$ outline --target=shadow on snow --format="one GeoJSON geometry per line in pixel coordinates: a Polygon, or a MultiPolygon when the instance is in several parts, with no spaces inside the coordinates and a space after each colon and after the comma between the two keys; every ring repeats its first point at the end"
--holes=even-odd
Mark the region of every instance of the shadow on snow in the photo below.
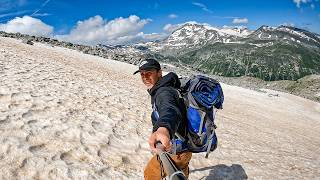
{"type": "Polygon", "coordinates": [[[244,169],[241,165],[237,164],[233,164],[230,166],[225,165],[223,164],[219,164],[219,165],[208,167],[192,170],[191,169],[190,173],[198,172],[196,171],[201,171],[210,170],[210,172],[208,176],[205,176],[200,179],[207,180],[244,180],[248,179],[248,177],[244,169]]]}

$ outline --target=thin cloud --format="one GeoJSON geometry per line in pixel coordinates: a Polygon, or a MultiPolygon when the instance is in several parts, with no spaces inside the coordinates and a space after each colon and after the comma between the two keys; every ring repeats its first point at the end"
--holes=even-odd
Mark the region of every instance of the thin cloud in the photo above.
{"type": "Polygon", "coordinates": [[[299,9],[301,6],[301,4],[305,4],[309,2],[311,2],[311,0],[293,0],[293,1],[299,9]]]}
{"type": "Polygon", "coordinates": [[[310,23],[303,23],[304,26],[312,26],[314,24],[310,23]]]}
{"type": "Polygon", "coordinates": [[[32,11],[28,10],[25,10],[23,11],[13,12],[4,14],[0,14],[0,23],[2,23],[6,22],[10,20],[12,20],[13,17],[16,17],[20,15],[24,15],[32,11]]]}
{"type": "Polygon", "coordinates": [[[203,10],[207,12],[212,13],[213,11],[207,8],[207,6],[201,3],[195,2],[192,3],[192,4],[199,7],[203,10]]]}
{"type": "Polygon", "coordinates": [[[3,11],[7,11],[8,9],[12,9],[18,7],[24,6],[27,2],[27,0],[1,0],[0,5],[0,12],[3,11]]]}
{"type": "Polygon", "coordinates": [[[46,13],[37,13],[32,16],[34,17],[42,17],[49,16],[52,14],[46,13]]]}
{"type": "Polygon", "coordinates": [[[315,10],[313,9],[315,9],[315,5],[313,4],[310,5],[311,9],[315,10]]]}
{"type": "Polygon", "coordinates": [[[232,23],[235,24],[247,24],[248,23],[248,19],[246,18],[237,18],[233,19],[232,23]]]}
{"type": "Polygon", "coordinates": [[[22,10],[24,11],[13,12],[4,14],[0,14],[0,18],[2,18],[16,16],[30,12],[30,10],[22,10]]]}
{"type": "Polygon", "coordinates": [[[51,0],[46,0],[41,6],[40,8],[34,11],[31,15],[32,16],[33,16],[38,13],[41,9],[45,7],[51,0]]]}
{"type": "Polygon", "coordinates": [[[179,17],[175,14],[170,14],[168,17],[172,19],[179,17]]]}

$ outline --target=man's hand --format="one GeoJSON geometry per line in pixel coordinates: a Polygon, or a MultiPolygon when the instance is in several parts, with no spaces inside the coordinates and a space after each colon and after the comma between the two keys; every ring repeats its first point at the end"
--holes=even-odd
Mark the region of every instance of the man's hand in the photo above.
{"type": "Polygon", "coordinates": [[[152,133],[150,137],[149,138],[149,145],[152,151],[158,154],[159,152],[159,151],[156,147],[156,142],[160,141],[165,149],[161,149],[165,151],[170,151],[172,146],[170,139],[170,135],[168,129],[164,127],[159,127],[156,132],[152,133]]]}

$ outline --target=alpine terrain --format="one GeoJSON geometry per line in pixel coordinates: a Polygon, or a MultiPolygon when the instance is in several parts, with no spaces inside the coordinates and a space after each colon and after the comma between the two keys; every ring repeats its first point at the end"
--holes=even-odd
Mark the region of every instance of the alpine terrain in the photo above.
{"type": "MultiPolygon", "coordinates": [[[[115,53],[127,48],[138,54],[147,51],[159,53],[159,57],[165,57],[169,51],[177,54],[181,62],[209,71],[209,67],[217,61],[226,63],[215,68],[212,73],[223,73],[225,68],[227,75],[250,74],[272,79],[289,77],[294,79],[308,73],[319,72],[319,59],[309,59],[305,57],[318,57],[318,39],[304,31],[285,27],[279,27],[275,29],[263,28],[251,33],[244,29],[241,31],[229,29],[229,34],[202,26],[186,25],[173,33],[187,36],[190,28],[208,31],[205,36],[197,38],[198,45],[190,43],[184,36],[179,40],[189,46],[171,46],[172,36],[159,43],[159,49],[153,49],[146,44],[147,49],[139,50],[133,47],[103,47],[108,49],[71,44],[46,38],[26,36],[19,34],[1,34],[5,36],[14,36],[18,39],[0,36],[0,179],[143,179],[143,168],[152,155],[147,143],[152,127],[150,117],[151,109],[150,98],[139,76],[131,75],[138,67],[134,65],[96,56],[126,57],[115,53]],[[262,49],[267,49],[273,57],[279,56],[280,63],[264,57],[262,49]],[[302,48],[311,53],[299,54],[295,48],[302,48]],[[265,76],[264,72],[271,69],[272,74],[265,76]],[[288,65],[296,67],[291,71],[288,65]],[[223,57],[228,57],[227,61],[222,61],[223,57]],[[282,47],[279,53],[276,47],[282,47]],[[286,59],[289,55],[295,58],[286,59]],[[189,58],[181,59],[189,54],[189,58]],[[246,52],[241,54],[241,48],[246,52]]],[[[225,97],[224,109],[218,112],[215,121],[218,127],[216,131],[219,142],[218,147],[206,160],[203,154],[194,154],[190,166],[190,180],[207,179],[318,179],[320,175],[320,104],[316,102],[286,93],[258,87],[253,90],[221,83],[225,97]]],[[[248,83],[247,76],[234,80],[238,83],[248,83]]],[[[301,82],[312,82],[315,77],[309,76],[301,82]]],[[[299,86],[291,83],[292,91],[297,90],[299,86]]],[[[128,61],[135,61],[136,56],[128,61]]]]}

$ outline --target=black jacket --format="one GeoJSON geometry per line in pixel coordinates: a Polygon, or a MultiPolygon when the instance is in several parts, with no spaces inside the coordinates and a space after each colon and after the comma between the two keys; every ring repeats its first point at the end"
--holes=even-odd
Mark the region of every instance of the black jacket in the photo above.
{"type": "Polygon", "coordinates": [[[152,106],[156,108],[159,115],[158,121],[152,114],[153,133],[160,127],[166,127],[169,131],[171,138],[173,138],[175,133],[176,132],[185,137],[186,133],[186,120],[185,122],[186,116],[185,107],[183,101],[179,96],[177,89],[180,88],[181,84],[176,74],[171,72],[163,77],[157,82],[153,88],[148,91],[151,96],[151,102],[152,106]]]}

